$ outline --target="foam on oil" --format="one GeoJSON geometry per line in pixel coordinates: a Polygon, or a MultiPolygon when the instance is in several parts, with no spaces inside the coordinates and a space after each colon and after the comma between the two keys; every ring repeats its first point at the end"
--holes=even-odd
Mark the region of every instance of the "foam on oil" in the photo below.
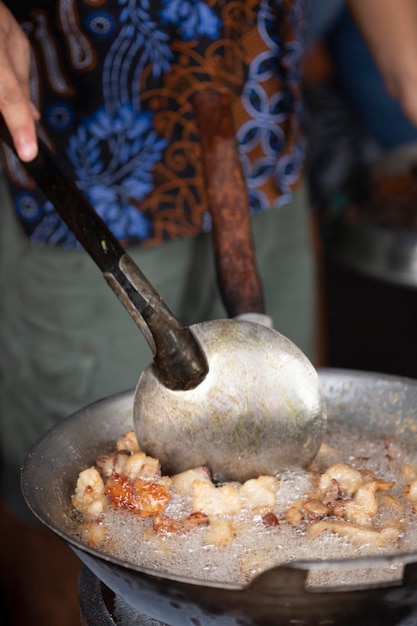
{"type": "MultiPolygon", "coordinates": [[[[261,516],[243,508],[233,519],[234,536],[225,546],[212,546],[208,540],[209,527],[201,527],[183,535],[156,536],[150,518],[144,519],[125,511],[106,509],[102,522],[107,526],[110,539],[101,550],[131,564],[152,569],[161,573],[220,583],[247,583],[264,570],[296,560],[324,561],[399,554],[417,551],[417,531],[416,516],[404,495],[407,481],[400,472],[405,463],[416,463],[416,458],[388,439],[366,438],[350,425],[327,435],[325,443],[309,471],[288,472],[280,475],[277,491],[277,502],[274,512],[279,521],[277,526],[266,527],[261,516]],[[336,462],[343,462],[358,470],[373,472],[379,479],[396,482],[390,493],[403,506],[396,508],[381,506],[372,523],[377,529],[393,523],[401,524],[401,536],[397,542],[378,547],[372,543],[357,545],[333,532],[326,532],[316,538],[309,537],[305,526],[293,527],[283,519],[284,513],[295,500],[306,497],[315,489],[317,474],[336,462]]],[[[402,580],[403,564],[378,561],[375,567],[370,567],[368,562],[361,566],[358,560],[358,567],[347,568],[326,566],[321,569],[311,568],[307,581],[310,587],[361,585],[402,580]]],[[[174,494],[163,513],[176,520],[192,513],[192,498],[174,494]]]]}

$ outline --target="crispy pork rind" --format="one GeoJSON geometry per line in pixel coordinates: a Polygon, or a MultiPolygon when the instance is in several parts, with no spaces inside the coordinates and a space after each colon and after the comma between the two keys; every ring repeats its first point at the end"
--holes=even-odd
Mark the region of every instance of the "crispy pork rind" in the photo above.
{"type": "Polygon", "coordinates": [[[105,491],[105,486],[102,477],[95,467],[90,467],[80,472],[77,481],[75,492],[72,498],[72,505],[84,516],[85,520],[94,520],[100,517],[106,504],[105,491]]]}
{"type": "Polygon", "coordinates": [[[105,544],[107,544],[109,538],[107,526],[99,520],[92,520],[84,522],[80,525],[80,536],[83,541],[92,547],[99,548],[105,544]]]}
{"type": "Polygon", "coordinates": [[[130,430],[120,436],[117,440],[116,444],[116,448],[118,451],[139,452],[140,450],[137,440],[135,432],[132,430],[130,430]]]}
{"type": "Polygon", "coordinates": [[[262,475],[255,479],[250,479],[243,483],[239,490],[240,499],[243,507],[250,509],[254,512],[261,515],[266,513],[274,509],[277,503],[277,493],[279,486],[279,479],[273,476],[266,476],[262,475]]]}
{"type": "Polygon", "coordinates": [[[220,517],[213,517],[215,518],[210,518],[210,522],[208,530],[207,539],[207,543],[214,546],[225,546],[235,537],[236,533],[233,523],[231,519],[227,519],[220,517]]]}
{"type": "Polygon", "coordinates": [[[187,516],[179,519],[175,519],[163,514],[156,515],[153,519],[153,528],[156,534],[160,536],[169,535],[183,535],[197,528],[207,526],[209,523],[209,518],[205,513],[195,512],[187,516]]]}
{"type": "Polygon", "coordinates": [[[172,476],[171,479],[171,486],[173,491],[183,495],[193,495],[193,484],[195,480],[211,483],[211,476],[208,468],[202,466],[196,468],[187,470],[172,476]]]}
{"type": "Polygon", "coordinates": [[[194,480],[192,487],[194,496],[192,505],[193,511],[201,511],[208,515],[235,515],[241,511],[241,502],[238,488],[229,483],[216,487],[213,483],[202,480],[194,480]]]}
{"type": "Polygon", "coordinates": [[[359,546],[369,545],[379,549],[388,543],[396,542],[400,537],[402,530],[401,526],[393,525],[387,526],[380,529],[376,528],[369,528],[357,525],[349,522],[336,520],[321,520],[309,526],[307,532],[310,537],[317,537],[326,532],[331,532],[349,540],[350,542],[359,546]]]}
{"type": "Polygon", "coordinates": [[[112,474],[105,486],[105,492],[109,500],[113,507],[123,509],[135,514],[142,518],[151,517],[157,515],[163,511],[170,499],[170,495],[168,489],[162,484],[154,481],[144,480],[138,478],[132,482],[127,476],[123,476],[119,474],[112,474]]]}
{"type": "Polygon", "coordinates": [[[352,496],[364,481],[361,473],[357,470],[344,463],[336,463],[328,468],[321,476],[319,486],[321,491],[325,491],[336,481],[340,492],[344,493],[347,496],[352,496]]]}

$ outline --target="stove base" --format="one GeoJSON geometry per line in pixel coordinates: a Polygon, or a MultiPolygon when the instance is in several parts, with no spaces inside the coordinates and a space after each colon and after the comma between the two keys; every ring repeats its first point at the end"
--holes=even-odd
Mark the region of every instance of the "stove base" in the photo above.
{"type": "Polygon", "coordinates": [[[115,596],[113,592],[106,587],[86,566],[82,566],[78,586],[78,595],[80,608],[81,626],[167,626],[166,624],[140,613],[121,598],[115,596]]]}
{"type": "MultiPolygon", "coordinates": [[[[78,593],[81,621],[81,626],[170,626],[164,622],[159,621],[140,612],[129,604],[122,598],[117,596],[100,581],[84,564],[79,577],[78,593]]],[[[379,618],[360,618],[355,622],[355,626],[417,626],[417,605],[410,616],[393,619],[389,618],[382,623],[379,618]]],[[[318,622],[309,620],[307,626],[325,626],[322,621],[318,622]]],[[[338,626],[336,621],[325,621],[326,626],[338,626]]],[[[215,618],[209,623],[214,626],[217,621],[215,618]]],[[[293,622],[304,626],[304,622],[293,622]]],[[[277,626],[282,622],[278,621],[277,626]]]]}

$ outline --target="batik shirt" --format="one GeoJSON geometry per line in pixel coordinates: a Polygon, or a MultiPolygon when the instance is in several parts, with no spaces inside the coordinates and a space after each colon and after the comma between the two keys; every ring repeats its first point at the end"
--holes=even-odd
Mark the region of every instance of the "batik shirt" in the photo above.
{"type": "MultiPolygon", "coordinates": [[[[203,87],[228,87],[234,95],[233,112],[237,142],[250,200],[251,212],[258,212],[289,201],[300,176],[303,159],[304,144],[301,131],[300,60],[301,62],[304,0],[20,0],[7,0],[6,4],[18,20],[30,40],[33,52],[31,82],[32,97],[42,114],[41,134],[68,167],[76,183],[122,244],[155,245],[167,240],[192,236],[210,228],[211,222],[205,195],[199,139],[192,106],[192,94],[203,87]]],[[[5,149],[4,160],[18,218],[27,234],[34,242],[78,248],[76,239],[33,183],[10,150],[5,149]]]]}

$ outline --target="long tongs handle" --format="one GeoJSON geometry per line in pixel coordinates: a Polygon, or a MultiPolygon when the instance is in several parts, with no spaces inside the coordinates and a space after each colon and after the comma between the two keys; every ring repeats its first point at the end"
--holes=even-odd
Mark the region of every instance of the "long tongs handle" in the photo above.
{"type": "MultiPolygon", "coordinates": [[[[22,162],[28,173],[47,197],[53,204],[57,212],[101,270],[105,278],[144,335],[154,355],[153,366],[161,383],[170,388],[186,390],[197,386],[207,373],[207,361],[200,345],[189,328],[182,325],[175,317],[98,214],[78,188],[56,156],[50,150],[42,139],[38,136],[39,155],[31,162],[22,162]]],[[[3,120],[0,115],[0,137],[13,151],[17,155],[12,139],[3,120]]]]}
{"type": "Polygon", "coordinates": [[[198,91],[193,98],[193,105],[201,144],[203,167],[208,206],[212,217],[214,252],[219,289],[228,315],[233,317],[248,313],[265,313],[263,289],[256,262],[250,215],[248,191],[238,150],[235,126],[232,111],[233,95],[228,89],[206,89],[198,91]]]}

